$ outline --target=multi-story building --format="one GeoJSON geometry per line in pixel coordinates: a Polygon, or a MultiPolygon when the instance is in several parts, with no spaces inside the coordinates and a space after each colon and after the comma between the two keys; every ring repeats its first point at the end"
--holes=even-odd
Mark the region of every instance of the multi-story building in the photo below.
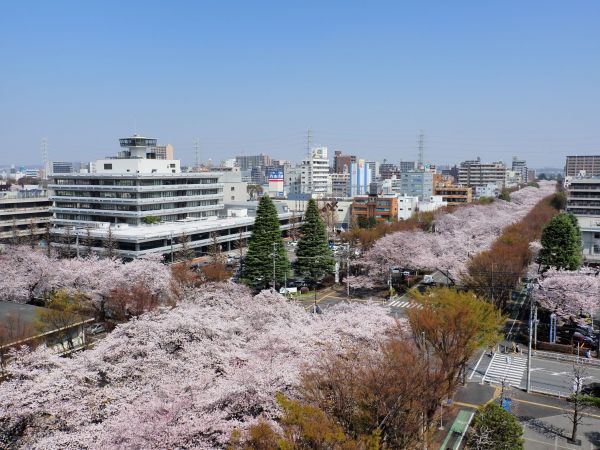
{"type": "Polygon", "coordinates": [[[573,155],[575,156],[567,156],[565,168],[565,176],[572,177],[578,176],[582,174],[587,177],[591,177],[600,176],[600,155],[589,155],[591,156],[583,155],[579,156],[573,155]]]}
{"type": "Polygon", "coordinates": [[[449,205],[458,204],[464,204],[472,202],[472,187],[466,186],[448,185],[446,184],[436,185],[434,192],[434,196],[441,196],[443,200],[449,205]]]}
{"type": "Polygon", "coordinates": [[[386,179],[390,179],[395,176],[395,177],[399,179],[401,175],[400,169],[394,164],[384,162],[384,163],[380,164],[380,169],[379,167],[380,174],[380,178],[385,180],[386,179]]]}
{"type": "Polygon", "coordinates": [[[357,161],[357,157],[354,155],[343,155],[341,151],[337,150],[334,153],[334,172],[339,174],[351,171],[350,170],[351,163],[355,163],[357,161]]]}
{"type": "Polygon", "coordinates": [[[379,161],[372,160],[368,160],[364,162],[369,166],[369,168],[371,175],[371,179],[374,181],[379,179],[380,177],[380,165],[379,161]]]}
{"type": "Polygon", "coordinates": [[[412,217],[412,216],[418,209],[419,201],[418,197],[414,196],[401,195],[397,195],[398,211],[398,220],[406,220],[412,217]]]}
{"type": "Polygon", "coordinates": [[[360,223],[361,220],[373,218],[377,221],[394,221],[398,219],[398,195],[369,195],[367,196],[357,196],[353,198],[351,213],[353,222],[360,223]]]}
{"type": "Polygon", "coordinates": [[[536,171],[535,169],[529,169],[528,167],[527,174],[527,178],[528,182],[532,182],[536,180],[537,176],[536,171]]]}
{"type": "MultiPolygon", "coordinates": [[[[72,251],[86,246],[86,251],[103,253],[105,247],[110,247],[118,255],[124,258],[135,258],[152,252],[169,256],[186,247],[200,255],[206,253],[216,240],[224,250],[229,250],[234,243],[249,236],[254,222],[252,214],[235,214],[228,218],[218,218],[225,215],[223,175],[215,172],[181,173],[179,161],[145,158],[149,147],[156,147],[156,140],[136,136],[121,140],[121,146],[127,148],[120,156],[96,161],[97,173],[63,174],[52,175],[51,200],[53,246],[72,251]]],[[[290,227],[291,214],[284,211],[278,215],[283,231],[290,227]]]]}
{"type": "Polygon", "coordinates": [[[331,179],[329,176],[329,162],[327,154],[327,147],[318,147],[312,149],[309,158],[303,161],[300,167],[300,171],[301,193],[310,195],[316,198],[321,198],[331,195],[331,179]]]}
{"type": "Polygon", "coordinates": [[[583,257],[586,262],[600,264],[600,177],[574,178],[569,183],[567,195],[567,212],[573,213],[577,217],[582,236],[583,250],[583,257]]]}
{"type": "Polygon", "coordinates": [[[469,161],[465,161],[461,163],[458,172],[458,184],[462,185],[475,187],[480,186],[485,186],[491,183],[496,183],[501,190],[504,187],[506,178],[506,165],[502,162],[482,163],[479,157],[477,160],[469,161]]]}
{"type": "Polygon", "coordinates": [[[527,164],[525,160],[520,160],[515,156],[512,161],[512,171],[513,171],[519,174],[521,179],[521,183],[528,183],[529,179],[528,178],[528,171],[527,164]]]}
{"type": "Polygon", "coordinates": [[[370,183],[376,179],[372,177],[372,172],[369,164],[363,160],[361,158],[359,161],[351,164],[350,171],[350,177],[349,181],[350,191],[349,193],[351,197],[359,195],[365,195],[369,188],[370,183]]]}
{"type": "Polygon", "coordinates": [[[253,169],[251,168],[255,167],[259,167],[264,168],[271,165],[272,161],[271,156],[261,153],[257,155],[244,155],[236,156],[236,162],[242,171],[253,169]]]}
{"type": "MultiPolygon", "coordinates": [[[[150,149],[150,155],[153,154],[155,159],[170,160],[174,160],[174,149],[171,144],[167,144],[163,146],[156,146],[150,149]]],[[[152,156],[149,157],[152,158],[152,156]]]]}
{"type": "Polygon", "coordinates": [[[332,197],[337,198],[344,198],[350,196],[350,175],[349,171],[344,173],[334,173],[330,175],[331,179],[332,187],[332,197]]]}
{"type": "Polygon", "coordinates": [[[411,171],[407,172],[402,172],[400,180],[400,193],[410,196],[414,196],[418,197],[420,201],[427,199],[433,195],[433,183],[434,173],[432,172],[418,171],[411,171]]]}
{"type": "Polygon", "coordinates": [[[79,162],[53,161],[50,166],[51,173],[62,174],[79,173],[82,169],[87,170],[89,165],[79,162]]]}
{"type": "Polygon", "coordinates": [[[418,169],[418,162],[416,161],[400,161],[399,168],[400,172],[407,172],[414,171],[418,169]]]}
{"type": "Polygon", "coordinates": [[[51,216],[50,209],[51,203],[45,190],[39,189],[31,190],[9,191],[0,191],[0,242],[10,242],[25,237],[38,237],[44,233],[51,216]]]}

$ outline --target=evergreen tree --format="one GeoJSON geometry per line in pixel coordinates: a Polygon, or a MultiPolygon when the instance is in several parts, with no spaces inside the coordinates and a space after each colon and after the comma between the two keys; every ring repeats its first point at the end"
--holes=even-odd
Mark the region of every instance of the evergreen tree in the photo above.
{"type": "Polygon", "coordinates": [[[545,226],[542,235],[541,242],[543,247],[540,251],[539,257],[539,261],[545,268],[554,267],[558,269],[575,270],[580,269],[582,256],[581,251],[582,244],[580,233],[577,228],[573,225],[573,219],[567,214],[562,213],[556,216],[545,226]]]}
{"type": "Polygon", "coordinates": [[[523,428],[515,417],[496,403],[489,403],[479,408],[473,420],[472,427],[472,431],[469,435],[468,440],[469,448],[484,450],[518,450],[524,448],[523,433],[523,428]]]}
{"type": "Polygon", "coordinates": [[[298,242],[296,253],[297,257],[295,268],[302,276],[307,277],[314,283],[324,276],[333,273],[334,269],[335,263],[331,250],[328,245],[328,239],[326,229],[319,213],[317,205],[314,199],[310,199],[307,208],[305,215],[304,223],[301,228],[301,236],[298,242]]]}
{"type": "Polygon", "coordinates": [[[275,271],[276,281],[281,283],[287,275],[290,267],[286,250],[283,243],[277,211],[275,206],[269,196],[265,195],[260,200],[252,233],[248,241],[248,250],[243,263],[243,278],[247,283],[257,287],[267,288],[272,282],[273,276],[273,252],[275,247],[275,271]]]}

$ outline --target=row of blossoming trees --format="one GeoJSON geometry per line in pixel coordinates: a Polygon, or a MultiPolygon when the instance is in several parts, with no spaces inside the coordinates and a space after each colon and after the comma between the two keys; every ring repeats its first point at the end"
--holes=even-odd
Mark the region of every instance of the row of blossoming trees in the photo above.
{"type": "Polygon", "coordinates": [[[506,227],[520,221],[540,202],[555,191],[555,183],[542,182],[539,187],[526,187],[511,194],[511,202],[498,200],[486,205],[477,205],[461,207],[450,213],[441,214],[434,219],[430,232],[419,229],[402,231],[387,235],[377,241],[358,262],[369,275],[352,277],[351,284],[355,286],[372,286],[378,283],[385,283],[391,267],[400,267],[424,270],[440,269],[450,273],[456,280],[465,274],[471,258],[489,249],[506,227]]]}

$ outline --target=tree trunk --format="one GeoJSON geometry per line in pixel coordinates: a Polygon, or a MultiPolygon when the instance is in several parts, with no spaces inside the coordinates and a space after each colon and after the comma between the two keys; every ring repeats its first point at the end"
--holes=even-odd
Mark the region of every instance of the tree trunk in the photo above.
{"type": "Polygon", "coordinates": [[[573,422],[573,426],[572,430],[571,441],[574,442],[576,441],[577,431],[579,418],[578,415],[578,401],[577,399],[574,403],[573,422]]]}

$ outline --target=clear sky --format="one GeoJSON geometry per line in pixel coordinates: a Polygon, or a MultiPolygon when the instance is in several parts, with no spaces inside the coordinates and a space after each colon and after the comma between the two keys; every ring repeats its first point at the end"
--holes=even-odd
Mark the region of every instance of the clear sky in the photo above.
{"type": "Polygon", "coordinates": [[[115,153],[119,138],[136,132],[175,145],[176,156],[185,162],[194,160],[193,141],[199,137],[202,161],[212,157],[214,162],[240,154],[266,152],[277,158],[299,160],[305,153],[307,127],[311,127],[315,143],[364,157],[396,161],[416,158],[419,129],[425,132],[426,158],[434,163],[455,162],[480,156],[485,160],[509,160],[514,154],[526,158],[532,166],[563,166],[565,154],[600,154],[600,1],[368,1],[124,1],[53,1],[4,0],[0,2],[0,164],[41,162],[40,139],[47,137],[50,160],[89,160],[115,153]]]}

